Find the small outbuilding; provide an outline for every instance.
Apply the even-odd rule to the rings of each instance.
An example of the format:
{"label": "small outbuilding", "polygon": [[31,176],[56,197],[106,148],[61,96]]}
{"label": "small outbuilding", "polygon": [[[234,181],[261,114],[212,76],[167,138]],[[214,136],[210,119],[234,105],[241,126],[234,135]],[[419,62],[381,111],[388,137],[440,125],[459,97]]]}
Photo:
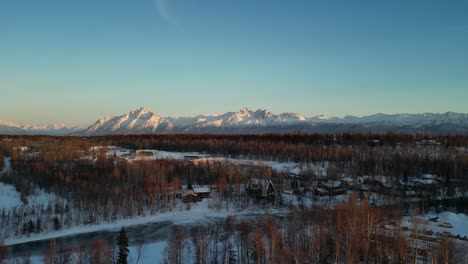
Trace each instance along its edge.
{"label": "small outbuilding", "polygon": [[202,199],[200,197],[191,190],[186,190],[182,195],[182,201],[185,203],[191,203],[198,202]]}
{"label": "small outbuilding", "polygon": [[150,157],[155,156],[160,152],[157,150],[146,149],[142,149],[140,150],[136,150],[136,156],[143,157]]}
{"label": "small outbuilding", "polygon": [[195,194],[200,198],[209,198],[211,194],[211,192],[210,187],[193,187],[193,193]]}

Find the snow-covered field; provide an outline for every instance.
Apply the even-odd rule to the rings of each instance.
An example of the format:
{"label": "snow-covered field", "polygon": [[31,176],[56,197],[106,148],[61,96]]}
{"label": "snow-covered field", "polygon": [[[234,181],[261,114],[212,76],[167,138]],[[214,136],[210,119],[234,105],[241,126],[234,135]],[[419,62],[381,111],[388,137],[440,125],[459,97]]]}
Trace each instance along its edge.
{"label": "snow-covered field", "polygon": [[[309,163],[307,164],[302,164],[294,162],[289,162],[267,161],[248,159],[233,158],[211,157],[203,157],[203,155],[198,152],[179,152],[159,151],[156,155],[152,156],[138,157],[134,160],[145,160],[168,159],[172,159],[183,160],[187,156],[201,156],[193,162],[223,162],[235,164],[252,165],[261,165],[270,167],[275,170],[279,172],[289,172],[297,174],[301,173],[302,171],[309,170],[313,171],[317,175],[324,177],[328,176],[327,175],[328,162],[325,162],[321,165]],[[114,154],[119,157],[124,158],[124,155],[128,153],[128,150],[113,150],[109,151],[109,156]]]}
{"label": "snow-covered field", "polygon": [[[453,235],[460,235],[461,237],[468,236],[468,216],[464,214],[458,214],[451,212],[443,212],[439,214],[434,214],[432,213],[420,216],[426,219],[438,217],[437,222],[427,221],[427,229],[431,230],[435,233],[449,232]],[[411,226],[410,220],[411,218],[410,216],[406,216],[402,218],[402,226]],[[443,227],[438,224],[447,223],[453,226],[451,227]]]}

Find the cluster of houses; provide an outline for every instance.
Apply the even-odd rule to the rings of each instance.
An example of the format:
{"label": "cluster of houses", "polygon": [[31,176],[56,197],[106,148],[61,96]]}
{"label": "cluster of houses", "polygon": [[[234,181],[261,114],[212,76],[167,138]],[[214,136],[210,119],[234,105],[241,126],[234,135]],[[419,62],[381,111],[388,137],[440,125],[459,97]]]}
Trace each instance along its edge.
{"label": "cluster of houses", "polygon": [[[355,178],[347,177],[335,180],[316,180],[311,182],[310,188],[316,196],[335,196],[344,194],[349,190],[361,192],[373,192],[388,195],[394,195],[398,196],[402,195],[411,197],[416,195],[421,192],[434,190],[441,186],[445,182],[445,178],[435,175],[429,174],[425,174],[419,177],[400,178],[398,182],[395,177],[387,176],[359,176]],[[290,186],[296,194],[305,192],[309,188],[305,188],[300,176],[296,175],[289,176]]]}
{"label": "cluster of houses", "polygon": [[[252,197],[259,199],[273,199],[277,196],[277,191],[272,181],[267,179],[254,178],[250,178],[245,184],[245,192]],[[177,197],[181,198],[184,203],[188,203],[199,202],[204,198],[208,198],[211,196],[212,188],[209,186],[187,186],[177,193]]]}
{"label": "cluster of houses", "polygon": [[440,142],[439,142],[435,140],[420,140],[422,141],[418,141],[417,140],[416,145],[418,145],[426,147],[437,147],[441,145]]}
{"label": "cluster of houses", "polygon": [[[361,192],[373,192],[386,195],[405,196],[411,197],[425,190],[437,188],[446,180],[442,177],[430,174],[426,174],[419,177],[412,177],[405,180],[396,181],[394,177],[384,176],[361,176],[354,178],[343,178],[336,180],[319,180],[312,182],[311,188],[306,188],[304,183],[299,175],[291,175],[286,179],[285,187],[300,195],[309,190],[316,196],[336,196],[346,194],[349,190]],[[260,178],[250,178],[244,185],[245,193],[250,196],[259,199],[274,199],[278,194],[278,190],[272,180]],[[180,196],[184,202],[194,202],[199,201],[203,198],[210,197],[211,192],[211,188],[207,187],[194,187],[183,191]]]}
{"label": "cluster of houses", "polygon": [[30,148],[26,146],[16,146],[18,147],[13,147],[13,152],[25,159],[31,159],[39,157],[39,152],[35,151],[34,151]]}
{"label": "cluster of houses", "polygon": [[[90,159],[95,159],[102,156],[111,157],[117,157],[129,160],[138,159],[149,159],[157,157],[160,151],[155,149],[138,149],[134,150],[126,149],[121,147],[113,146],[93,146],[88,148],[87,156],[86,157]],[[213,156],[206,154],[191,153],[178,157],[184,160],[194,162],[204,161]],[[164,154],[159,157],[163,157],[166,155]]]}

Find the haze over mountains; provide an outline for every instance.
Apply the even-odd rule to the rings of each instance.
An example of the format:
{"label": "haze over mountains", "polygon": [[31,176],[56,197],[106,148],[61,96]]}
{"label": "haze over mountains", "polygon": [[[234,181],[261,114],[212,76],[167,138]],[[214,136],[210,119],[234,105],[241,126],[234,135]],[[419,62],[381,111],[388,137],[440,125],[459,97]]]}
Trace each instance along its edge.
{"label": "haze over mountains", "polygon": [[81,131],[82,128],[75,126],[68,126],[64,124],[60,123],[53,124],[47,125],[37,125],[21,124],[17,124],[12,122],[4,121],[0,120],[0,134],[21,135],[67,135],[71,133]]}
{"label": "haze over mountains", "polygon": [[441,114],[437,113],[411,114],[377,114],[360,117],[353,116],[337,117],[329,117],[321,115],[308,117],[293,113],[274,114],[266,110],[259,109],[255,111],[244,108],[237,112],[229,112],[211,115],[200,115],[193,117],[163,117],[149,109],[140,107],[120,116],[104,117],[85,129],[58,124],[46,126],[19,125],[11,122],[0,121],[0,134],[37,134],[60,135],[82,135],[86,136],[124,134],[158,134],[181,133],[239,133],[243,134],[258,133],[286,133],[290,132],[321,133],[357,132],[362,133],[387,133],[391,132],[441,134],[468,134],[468,114],[449,112]]}

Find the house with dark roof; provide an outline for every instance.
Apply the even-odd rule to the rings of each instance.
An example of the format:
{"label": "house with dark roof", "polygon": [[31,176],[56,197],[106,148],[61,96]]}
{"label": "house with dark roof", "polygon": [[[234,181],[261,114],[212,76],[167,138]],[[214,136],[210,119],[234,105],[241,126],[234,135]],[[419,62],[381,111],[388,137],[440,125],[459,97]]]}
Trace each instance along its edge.
{"label": "house with dark roof", "polygon": [[274,198],[276,195],[276,190],[271,180],[255,178],[251,178],[245,185],[245,189],[247,193],[258,198]]}
{"label": "house with dark roof", "polygon": [[327,180],[329,181],[321,182],[319,183],[316,189],[316,193],[319,195],[331,195],[333,196],[338,195],[345,194],[347,190],[347,186],[344,181],[338,180]]}

